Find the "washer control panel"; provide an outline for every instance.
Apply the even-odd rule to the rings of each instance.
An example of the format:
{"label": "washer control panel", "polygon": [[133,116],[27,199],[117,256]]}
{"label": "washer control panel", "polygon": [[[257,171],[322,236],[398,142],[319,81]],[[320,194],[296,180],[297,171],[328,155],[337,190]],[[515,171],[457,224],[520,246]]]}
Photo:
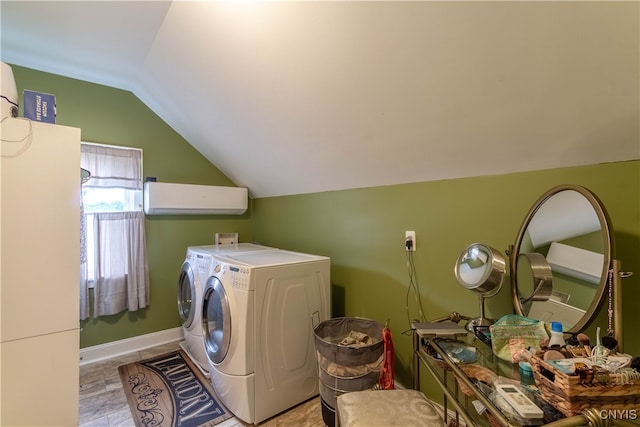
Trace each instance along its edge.
{"label": "washer control panel", "polygon": [[251,272],[250,268],[242,266],[226,265],[226,268],[230,273],[231,282],[233,287],[242,290],[250,290],[250,276]]}
{"label": "washer control panel", "polygon": [[197,266],[199,270],[203,271],[208,273],[212,263],[212,261],[211,257],[205,256],[198,254],[197,257]]}

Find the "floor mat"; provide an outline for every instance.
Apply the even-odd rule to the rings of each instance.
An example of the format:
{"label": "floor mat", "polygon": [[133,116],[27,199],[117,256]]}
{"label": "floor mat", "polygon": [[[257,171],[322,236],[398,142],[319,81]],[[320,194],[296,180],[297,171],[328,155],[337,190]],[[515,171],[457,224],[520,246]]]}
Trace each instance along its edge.
{"label": "floor mat", "polygon": [[184,427],[213,426],[233,416],[219,401],[210,383],[201,373],[185,353],[180,350],[149,359],[120,366],[118,370],[131,411],[137,427],[155,426],[160,427]]}

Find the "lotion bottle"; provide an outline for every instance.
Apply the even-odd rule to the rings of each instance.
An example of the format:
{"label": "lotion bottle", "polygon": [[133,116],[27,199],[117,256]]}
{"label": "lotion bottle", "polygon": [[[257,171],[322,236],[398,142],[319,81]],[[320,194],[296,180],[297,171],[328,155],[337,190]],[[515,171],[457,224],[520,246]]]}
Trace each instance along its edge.
{"label": "lotion bottle", "polygon": [[548,346],[550,348],[558,346],[561,347],[565,346],[565,343],[562,330],[562,323],[553,321],[555,322],[551,322],[551,335]]}

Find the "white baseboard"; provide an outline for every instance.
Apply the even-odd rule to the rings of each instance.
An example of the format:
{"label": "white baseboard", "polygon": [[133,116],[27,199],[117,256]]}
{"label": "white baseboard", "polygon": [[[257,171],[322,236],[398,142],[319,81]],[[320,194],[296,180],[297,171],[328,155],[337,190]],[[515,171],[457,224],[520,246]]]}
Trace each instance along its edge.
{"label": "white baseboard", "polygon": [[183,327],[169,329],[126,339],[90,347],[80,349],[80,366],[104,360],[125,354],[168,343],[179,341],[183,339]]}

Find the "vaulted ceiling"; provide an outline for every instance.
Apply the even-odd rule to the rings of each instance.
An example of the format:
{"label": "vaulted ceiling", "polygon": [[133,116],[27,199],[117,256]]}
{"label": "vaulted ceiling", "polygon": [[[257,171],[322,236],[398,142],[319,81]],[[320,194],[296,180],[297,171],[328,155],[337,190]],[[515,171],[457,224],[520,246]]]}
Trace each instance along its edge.
{"label": "vaulted ceiling", "polygon": [[248,187],[253,198],[436,180],[627,160],[640,158],[639,115],[640,14],[638,2],[591,2],[251,1],[104,1],[1,1],[1,61],[131,91],[238,185]]}

